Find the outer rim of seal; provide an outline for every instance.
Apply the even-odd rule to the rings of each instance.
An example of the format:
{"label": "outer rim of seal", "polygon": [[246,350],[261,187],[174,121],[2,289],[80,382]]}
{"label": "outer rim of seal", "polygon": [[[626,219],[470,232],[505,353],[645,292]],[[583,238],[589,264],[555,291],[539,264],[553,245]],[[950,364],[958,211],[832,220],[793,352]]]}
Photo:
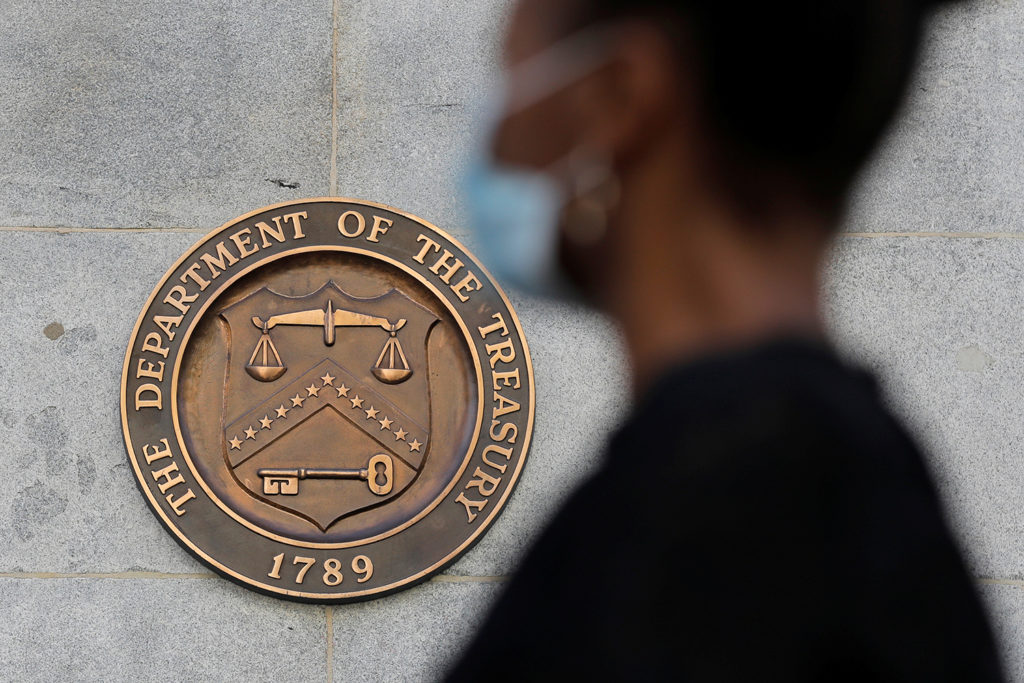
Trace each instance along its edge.
{"label": "outer rim of seal", "polygon": [[[126,453],[132,466],[136,485],[144,495],[151,511],[185,550],[221,575],[247,588],[269,595],[303,602],[340,603],[371,599],[384,596],[421,583],[451,564],[477,543],[503,511],[508,498],[516,486],[529,453],[534,425],[536,396],[534,372],[529,347],[518,316],[506,294],[487,269],[464,245],[438,226],[407,212],[382,203],[346,197],[316,197],[271,204],[246,213],[222,224],[193,243],[163,274],[144,303],[129,337],[122,367],[119,398],[122,428]],[[251,578],[220,563],[192,542],[167,516],[144,481],[143,474],[135,456],[130,432],[126,399],[126,390],[133,350],[138,334],[157,295],[175,271],[212,237],[252,217],[277,209],[319,203],[349,204],[384,210],[401,216],[433,232],[456,247],[472,266],[478,269],[495,291],[509,313],[517,338],[523,349],[528,388],[529,403],[526,427],[522,436],[522,451],[506,485],[486,516],[481,519],[465,540],[439,560],[411,576],[372,589],[335,593],[289,590]]]}

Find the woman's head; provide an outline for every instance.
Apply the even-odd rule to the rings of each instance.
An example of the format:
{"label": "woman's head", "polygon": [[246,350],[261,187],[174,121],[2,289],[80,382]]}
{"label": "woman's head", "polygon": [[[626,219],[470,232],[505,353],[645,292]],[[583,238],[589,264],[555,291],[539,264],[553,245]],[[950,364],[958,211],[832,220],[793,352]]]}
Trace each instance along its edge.
{"label": "woman's head", "polygon": [[643,22],[661,32],[673,47],[700,103],[700,123],[712,140],[719,172],[738,201],[758,207],[771,199],[762,195],[780,181],[805,194],[806,199],[827,212],[837,212],[853,179],[897,111],[915,63],[924,18],[933,3],[922,0],[783,0],[772,2],[731,3],[720,0],[568,0],[556,22],[562,22],[556,30],[572,32],[588,24]]}
{"label": "woman's head", "polygon": [[[682,125],[699,125],[717,177],[738,203],[752,207],[768,204],[777,187],[788,187],[825,212],[838,213],[848,187],[898,109],[915,63],[923,21],[934,2],[923,0],[780,0],[776,2],[729,3],[722,0],[523,0],[513,18],[508,45],[511,62],[589,27],[633,27],[651,30],[663,40],[671,54],[681,96],[694,105],[689,112],[679,112]],[[548,125],[560,130],[566,125],[549,117]]]}
{"label": "woman's head", "polygon": [[[640,252],[637,241],[683,242],[691,226],[716,224],[742,227],[747,240],[797,226],[820,237],[836,227],[850,185],[898,109],[912,71],[929,2],[922,0],[780,0],[770,3],[731,3],[720,0],[520,0],[509,24],[505,42],[506,83],[491,150],[500,167],[525,169],[534,182],[536,201],[502,203],[502,210],[516,206],[558,206],[558,227],[550,231],[550,251],[584,290],[616,286],[626,275],[614,273],[633,253],[639,270],[652,255]],[[648,226],[672,223],[675,233],[649,234]],[[505,249],[503,258],[530,253],[544,255],[542,250]],[[545,209],[519,222],[535,225]],[[496,234],[513,234],[514,226],[507,226]]]}

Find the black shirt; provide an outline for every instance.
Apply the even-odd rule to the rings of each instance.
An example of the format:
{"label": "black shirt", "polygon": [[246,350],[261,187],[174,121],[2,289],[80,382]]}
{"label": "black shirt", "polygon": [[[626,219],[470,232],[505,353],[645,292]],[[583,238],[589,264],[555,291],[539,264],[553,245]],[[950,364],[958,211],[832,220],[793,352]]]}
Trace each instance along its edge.
{"label": "black shirt", "polygon": [[917,447],[881,403],[874,380],[865,372],[847,367],[828,349],[810,342],[788,340],[691,362],[662,377],[613,439],[602,467],[575,493],[542,534],[450,676],[450,681],[549,680],[838,681],[996,681],[1002,676],[986,617],[945,522],[937,495]]}

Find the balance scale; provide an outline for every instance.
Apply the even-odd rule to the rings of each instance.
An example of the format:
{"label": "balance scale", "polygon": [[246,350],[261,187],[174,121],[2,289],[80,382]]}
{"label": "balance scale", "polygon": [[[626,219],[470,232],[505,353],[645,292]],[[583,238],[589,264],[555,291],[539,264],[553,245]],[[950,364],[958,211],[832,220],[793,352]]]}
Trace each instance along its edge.
{"label": "balance scale", "polygon": [[287,370],[269,334],[270,330],[279,325],[297,325],[323,327],[325,346],[333,346],[335,339],[335,328],[344,326],[367,327],[379,327],[390,333],[372,370],[373,375],[380,381],[387,384],[399,384],[413,375],[396,334],[405,324],[407,319],[399,319],[395,324],[383,317],[372,316],[333,307],[333,302],[328,300],[325,309],[313,309],[271,316],[265,320],[254,316],[251,322],[262,331],[246,368],[249,375],[260,382],[271,382],[282,376]]}

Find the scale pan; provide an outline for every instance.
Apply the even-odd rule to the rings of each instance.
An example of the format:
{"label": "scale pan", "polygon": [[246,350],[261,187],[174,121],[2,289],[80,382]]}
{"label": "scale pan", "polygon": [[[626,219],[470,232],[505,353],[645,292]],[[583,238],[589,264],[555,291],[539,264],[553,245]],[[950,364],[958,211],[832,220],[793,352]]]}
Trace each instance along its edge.
{"label": "scale pan", "polygon": [[389,384],[397,384],[407,379],[412,374],[411,370],[404,368],[395,368],[373,367],[373,373],[376,378],[382,382]]}
{"label": "scale pan", "polygon": [[287,368],[284,366],[273,366],[253,365],[249,364],[245,368],[248,374],[259,381],[266,382],[273,381],[283,375]]}

